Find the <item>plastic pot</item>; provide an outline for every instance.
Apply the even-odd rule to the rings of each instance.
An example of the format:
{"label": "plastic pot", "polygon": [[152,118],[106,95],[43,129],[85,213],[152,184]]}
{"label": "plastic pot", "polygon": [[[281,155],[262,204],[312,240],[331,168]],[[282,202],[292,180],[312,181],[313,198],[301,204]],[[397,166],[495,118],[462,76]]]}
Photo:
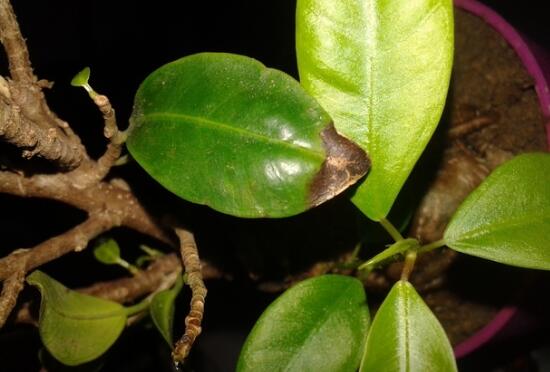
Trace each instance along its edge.
{"label": "plastic pot", "polygon": [[[518,31],[493,10],[475,0],[453,0],[456,7],[482,19],[488,25],[498,32],[502,37],[515,51],[529,75],[533,78],[543,117],[546,124],[546,130],[548,147],[550,150],[550,91],[548,85],[550,74],[550,66],[550,61],[541,49],[531,43],[518,33]],[[493,340],[502,332],[513,326],[514,320],[521,317],[521,310],[516,306],[507,306],[502,308],[488,324],[469,338],[455,346],[454,350],[456,358],[462,358]]]}

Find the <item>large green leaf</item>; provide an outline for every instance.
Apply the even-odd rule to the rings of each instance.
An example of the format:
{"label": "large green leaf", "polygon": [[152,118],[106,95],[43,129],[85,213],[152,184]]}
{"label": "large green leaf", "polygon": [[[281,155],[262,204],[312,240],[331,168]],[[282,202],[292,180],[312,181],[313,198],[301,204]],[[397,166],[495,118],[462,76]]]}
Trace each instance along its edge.
{"label": "large green leaf", "polygon": [[156,327],[169,345],[172,346],[173,342],[173,323],[175,308],[175,301],[182,288],[184,283],[183,278],[179,276],[173,288],[162,291],[154,295],[149,308],[150,315]]}
{"label": "large green leaf", "polygon": [[537,153],[518,156],[494,170],[484,182],[466,199],[453,216],[444,233],[444,239],[448,246],[463,253],[484,258],[511,265],[532,268],[550,270],[550,154]]}
{"label": "large green leaf", "polygon": [[431,311],[423,301],[409,282],[399,281],[394,286],[377,312],[368,335],[360,372],[380,371],[389,372],[449,372],[457,370],[452,348],[442,327]]}
{"label": "large green leaf", "polygon": [[252,371],[256,372],[267,371],[271,372],[282,371],[321,371],[334,372],[356,371],[359,365],[364,338],[369,324],[369,315],[364,290],[360,281],[351,277],[332,275],[326,275],[303,281],[287,291],[268,307],[257,322],[247,339],[241,353],[237,367],[238,372]]}
{"label": "large green leaf", "polygon": [[36,271],[27,277],[27,283],[36,286],[40,290],[42,297],[40,309],[39,330],[41,338],[47,350],[62,363],[72,366],[77,365],[93,360],[105,352],[116,340],[124,328],[126,320],[126,311],[120,304],[71,291],[60,283],[40,271]]}
{"label": "large green leaf", "polygon": [[331,198],[358,180],[368,170],[368,161],[364,152],[351,142],[337,134],[328,115],[291,77],[279,71],[267,68],[257,61],[243,56],[219,53],[204,53],[186,57],[166,65],[153,72],[142,84],[137,93],[131,121],[132,129],[127,143],[131,154],[150,175],[168,189],[183,198],[196,203],[206,204],[219,211],[243,217],[280,217],[296,214]]}
{"label": "large green leaf", "polygon": [[353,202],[371,219],[379,220],[387,215],[396,197],[435,129],[443,109],[451,71],[453,48],[453,21],[451,0],[386,1],[377,0],[297,0],[296,35],[298,63],[301,81],[306,90],[312,94],[330,114],[338,131],[367,150],[372,163],[372,169],[353,197]]}

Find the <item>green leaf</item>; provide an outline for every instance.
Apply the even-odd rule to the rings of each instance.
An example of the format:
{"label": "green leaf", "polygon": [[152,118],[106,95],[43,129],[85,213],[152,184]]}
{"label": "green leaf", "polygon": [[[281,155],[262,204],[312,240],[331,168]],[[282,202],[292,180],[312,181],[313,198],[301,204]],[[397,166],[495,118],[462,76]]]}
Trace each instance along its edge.
{"label": "green leaf", "polygon": [[401,280],[395,284],[377,312],[368,335],[360,372],[378,371],[393,372],[449,372],[457,370],[452,348],[441,325],[410,283]]}
{"label": "green leaf", "polygon": [[289,76],[279,71],[267,68],[257,61],[243,56],[219,53],[202,53],[183,58],[159,68],[144,81],[137,92],[127,145],[133,157],[151,176],[168,189],[184,199],[209,206],[222,212],[243,217],[280,217],[294,215],[330,199],[358,180],[368,170],[368,160],[362,150],[336,133],[326,112]]}
{"label": "green leaf", "polygon": [[50,372],[100,372],[104,370],[105,359],[101,357],[87,363],[76,365],[78,366],[68,366],[60,362],[56,359],[44,348],[40,348],[38,354],[38,358],[42,367],[42,370]]}
{"label": "green leaf", "polygon": [[121,261],[120,254],[120,249],[118,243],[113,239],[109,239],[102,242],[94,248],[93,252],[96,259],[102,263],[107,264],[117,264]]}
{"label": "green leaf", "polygon": [[301,82],[307,91],[313,95],[330,114],[338,131],[365,149],[372,161],[372,168],[368,176],[358,189],[352,200],[370,219],[379,220],[387,215],[396,197],[434,131],[443,109],[451,71],[453,48],[453,20],[451,0],[388,1],[376,0],[298,0],[296,21],[297,25],[296,38],[298,63]]}
{"label": "green leaf", "polygon": [[124,328],[126,320],[126,314],[124,308],[119,304],[79,293],[68,289],[60,283],[40,271],[36,271],[27,277],[27,282],[40,290],[42,297],[39,321],[39,333],[46,349],[57,359],[66,365],[73,366],[88,362],[100,356],[114,343]]}
{"label": "green leaf", "polygon": [[369,323],[369,315],[364,290],[360,281],[350,277],[334,275],[326,275],[306,280],[289,289],[267,308],[255,325],[247,339],[239,357],[237,368],[238,372],[255,371],[356,371],[359,365],[360,354]]}
{"label": "green leaf", "polygon": [[85,67],[85,68],[75,75],[71,81],[71,85],[77,87],[83,87],[87,85],[89,80],[90,74],[90,69],[89,67]]}
{"label": "green leaf", "polygon": [[149,310],[153,322],[163,337],[171,347],[173,343],[172,330],[173,332],[173,322],[175,307],[175,301],[182,288],[184,283],[183,278],[179,276],[173,288],[159,292],[152,299]]}
{"label": "green leaf", "polygon": [[520,155],[494,170],[475,191],[471,193],[454,214],[444,233],[444,240],[448,246],[463,253],[511,265],[529,268],[550,270],[550,154],[537,153]]}

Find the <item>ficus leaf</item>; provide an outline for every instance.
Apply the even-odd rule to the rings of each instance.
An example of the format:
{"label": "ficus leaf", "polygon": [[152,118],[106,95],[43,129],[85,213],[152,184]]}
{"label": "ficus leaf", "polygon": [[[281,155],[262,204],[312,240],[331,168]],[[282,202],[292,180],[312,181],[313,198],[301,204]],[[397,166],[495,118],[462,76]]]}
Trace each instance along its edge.
{"label": "ficus leaf", "polygon": [[120,249],[118,243],[113,239],[109,239],[99,243],[94,249],[93,252],[96,259],[102,263],[107,264],[118,264],[120,260]]}
{"label": "ficus leaf", "polygon": [[105,352],[117,339],[125,326],[126,318],[126,312],[120,304],[86,295],[70,290],[41,271],[36,271],[27,277],[27,282],[40,290],[42,296],[39,321],[39,333],[45,348],[57,359],[66,365],[75,366],[93,360]]}
{"label": "ficus leaf", "polygon": [[173,331],[173,322],[175,307],[175,301],[182,288],[184,283],[183,278],[179,276],[173,288],[162,291],[154,295],[149,308],[150,314],[154,324],[168,344],[172,347],[173,341],[172,333]]}
{"label": "ficus leaf", "polygon": [[326,275],[305,280],[288,290],[267,308],[255,325],[242,348],[237,367],[237,372],[256,371],[356,371],[359,364],[363,342],[369,323],[369,315],[363,287],[360,281],[350,277],[334,275]]}
{"label": "ficus leaf", "polygon": [[257,61],[243,56],[220,53],[202,53],[183,58],[159,68],[142,83],[136,95],[127,145],[133,157],[151,176],[168,189],[184,199],[209,206],[222,212],[243,217],[280,217],[294,215],[328,200],[348,187],[366,173],[369,165],[365,153],[354,144],[336,133],[326,112],[289,76],[279,71],[267,68]]}
{"label": "ficus leaf", "polygon": [[41,364],[42,370],[50,372],[100,372],[105,370],[104,366],[105,362],[104,358],[98,358],[89,362],[75,366],[69,366],[62,363],[53,357],[46,349],[42,347],[38,353],[38,358]]}
{"label": "ficus leaf", "polygon": [[451,71],[453,48],[453,20],[451,0],[387,1],[376,0],[297,0],[296,37],[298,64],[301,83],[320,103],[333,119],[337,130],[367,151],[372,163],[372,168],[364,182],[359,186],[352,200],[371,219],[378,220],[385,217],[436,127],[443,109]]}
{"label": "ficus leaf", "polygon": [[544,153],[520,155],[502,165],[493,171],[476,190],[470,194],[454,214],[444,233],[444,240],[448,246],[463,253],[511,265],[529,268],[550,270],[550,154]]}
{"label": "ficus leaf", "polygon": [[361,365],[360,372],[380,371],[391,372],[451,372],[457,370],[452,348],[442,327],[433,314],[409,282],[399,281],[393,287],[377,312],[368,335]]}

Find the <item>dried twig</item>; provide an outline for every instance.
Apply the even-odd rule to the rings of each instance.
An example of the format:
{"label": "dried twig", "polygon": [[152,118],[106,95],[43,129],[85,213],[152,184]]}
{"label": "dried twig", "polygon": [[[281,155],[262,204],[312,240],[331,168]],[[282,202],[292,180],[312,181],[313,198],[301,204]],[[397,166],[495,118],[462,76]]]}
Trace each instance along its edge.
{"label": "dried twig", "polygon": [[9,62],[10,73],[13,79],[24,82],[32,82],[36,80],[33,74],[28,51],[25,41],[20,31],[12,6],[8,0],[0,0],[0,40],[4,46]]}
{"label": "dried twig", "polygon": [[176,343],[172,354],[173,360],[177,363],[183,362],[188,355],[191,348],[196,338],[201,332],[201,326],[204,310],[205,299],[207,291],[203,281],[200,262],[197,248],[193,234],[185,229],[178,228],[175,230],[180,240],[182,258],[185,268],[185,272],[187,276],[187,280],[192,292],[189,314],[185,317],[185,332],[181,339]]}
{"label": "dried twig", "polygon": [[15,105],[9,105],[4,101],[0,100],[0,138],[24,150],[23,155],[28,158],[38,155],[48,160],[59,162],[60,165],[70,168],[74,167],[80,164],[84,156],[81,144],[66,141],[59,133],[58,129],[52,128],[45,128],[36,124],[36,122],[26,117],[19,106]]}
{"label": "dried twig", "polygon": [[22,197],[30,197],[45,198],[62,202],[88,212],[103,213],[118,217],[119,221],[114,226],[125,226],[142,233],[153,237],[165,242],[170,242],[170,240],[154,219],[150,216],[131,191],[116,184],[105,182],[100,182],[82,189],[79,183],[72,179],[71,174],[41,175],[27,177],[14,173],[5,171],[0,173],[0,192]]}
{"label": "dried twig", "polygon": [[146,270],[139,271],[137,274],[131,277],[123,278],[117,280],[97,283],[87,288],[79,289],[79,292],[121,303],[129,303],[137,299],[155,291],[161,283],[164,277],[168,276],[174,273],[178,273],[182,271],[181,262],[175,254],[169,254],[158,258],[148,266]]}
{"label": "dried twig", "polygon": [[122,147],[127,137],[125,132],[119,131],[116,121],[115,112],[108,98],[103,95],[98,95],[93,98],[95,103],[103,114],[104,124],[104,135],[109,141],[106,152],[97,160],[97,175],[98,179],[103,179],[121,155]]}
{"label": "dried twig", "polygon": [[68,169],[74,169],[89,157],[79,138],[72,130],[67,123],[61,120],[48,108],[42,89],[52,85],[48,82],[40,81],[34,76],[27,47],[18,25],[12,6],[8,0],[0,0],[0,39],[8,57],[11,80],[2,79],[2,99],[0,103],[0,137],[24,150],[23,155],[28,158],[38,155]]}
{"label": "dried twig", "polygon": [[43,242],[31,249],[27,250],[23,253],[14,252],[0,260],[0,280],[7,279],[20,270],[21,261],[25,261],[24,270],[25,273],[43,264],[51,261],[72,251],[79,251],[85,248],[90,240],[113,227],[112,217],[104,214],[92,214],[86,221],[66,232]]}
{"label": "dried twig", "polygon": [[16,267],[14,267],[14,271],[3,283],[3,287],[0,296],[0,329],[2,328],[15,305],[17,301],[17,298],[24,285],[25,272],[26,266],[26,252],[22,251],[13,252],[14,255],[21,255],[24,257],[16,262]]}

